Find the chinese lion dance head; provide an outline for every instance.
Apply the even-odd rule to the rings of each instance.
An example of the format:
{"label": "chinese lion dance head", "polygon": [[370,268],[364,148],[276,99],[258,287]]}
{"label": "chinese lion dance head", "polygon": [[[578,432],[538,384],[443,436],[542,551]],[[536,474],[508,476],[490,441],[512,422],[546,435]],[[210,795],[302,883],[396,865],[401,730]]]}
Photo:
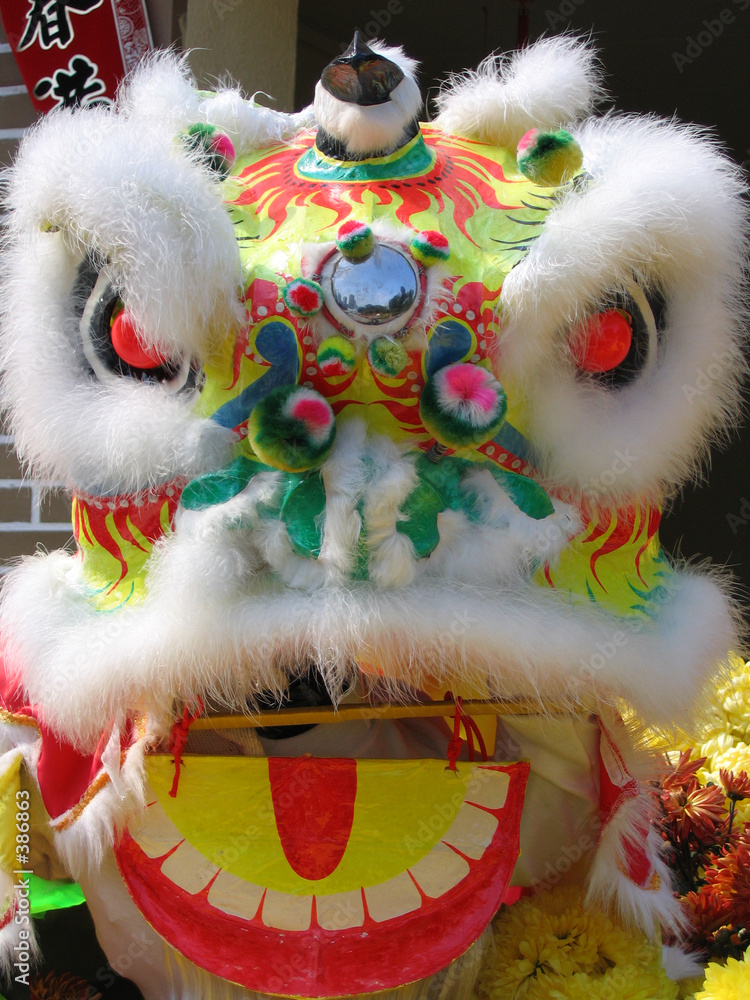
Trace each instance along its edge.
{"label": "chinese lion dance head", "polygon": [[[305,996],[471,997],[484,930],[508,888],[543,883],[566,844],[577,844],[578,875],[593,897],[646,927],[676,914],[668,873],[649,832],[648,761],[620,717],[624,706],[649,726],[683,725],[735,642],[734,605],[712,575],[670,563],[657,540],[662,502],[695,472],[736,417],[741,358],[746,216],[740,173],[699,129],[650,118],[591,114],[603,94],[595,55],[584,42],[554,37],[447,82],[435,121],[420,125],[416,64],[401,51],[357,36],[322,72],[313,107],[295,116],[271,112],[231,89],[199,93],[181,63],[164,56],[145,65],[123,89],[116,107],[52,114],[25,139],[8,185],[11,216],[3,286],[4,399],[18,450],[35,474],[71,488],[76,549],[27,558],[6,577],[2,598],[5,783],[32,788],[31,807],[43,855],[81,881],[107,954],[142,925],[156,942],[129,971],[147,998]],[[454,702],[454,728],[429,708]],[[15,932],[8,916],[0,940],[10,950]],[[10,876],[6,916],[18,906]]]}

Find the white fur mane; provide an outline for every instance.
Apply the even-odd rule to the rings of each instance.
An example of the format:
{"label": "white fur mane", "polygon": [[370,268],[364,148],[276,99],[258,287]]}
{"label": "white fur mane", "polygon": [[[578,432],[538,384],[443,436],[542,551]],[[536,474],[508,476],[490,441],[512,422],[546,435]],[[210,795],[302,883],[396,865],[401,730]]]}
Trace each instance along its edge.
{"label": "white fur mane", "polygon": [[556,36],[542,40],[509,56],[490,55],[476,69],[451,77],[437,98],[439,114],[434,123],[447,132],[514,149],[522,135],[533,127],[548,130],[579,120],[590,113],[604,94],[598,61],[592,48],[580,39],[564,36]]}

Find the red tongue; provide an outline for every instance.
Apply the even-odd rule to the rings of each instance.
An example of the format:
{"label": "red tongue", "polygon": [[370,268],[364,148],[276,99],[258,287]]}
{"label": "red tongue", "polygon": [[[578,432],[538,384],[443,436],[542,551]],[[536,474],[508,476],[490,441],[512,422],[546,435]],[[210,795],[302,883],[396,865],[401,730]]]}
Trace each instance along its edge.
{"label": "red tongue", "polygon": [[275,819],[281,844],[289,864],[298,875],[309,880],[322,880],[335,870],[345,853],[352,827],[357,785],[356,761],[352,759],[301,758],[268,758],[268,768]]}

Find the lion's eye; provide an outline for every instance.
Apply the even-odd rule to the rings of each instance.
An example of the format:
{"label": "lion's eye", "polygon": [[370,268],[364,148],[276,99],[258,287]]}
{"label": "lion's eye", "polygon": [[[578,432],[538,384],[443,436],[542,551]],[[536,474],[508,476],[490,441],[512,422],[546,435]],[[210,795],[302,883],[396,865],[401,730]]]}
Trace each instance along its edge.
{"label": "lion's eye", "polygon": [[572,334],[571,344],[576,365],[583,371],[593,373],[610,372],[625,360],[631,349],[633,337],[633,315],[624,310],[613,308],[587,317]]}
{"label": "lion's eye", "polygon": [[657,296],[648,295],[634,284],[630,289],[609,296],[597,311],[591,313],[572,329],[569,336],[569,343],[574,362],[581,377],[590,379],[608,389],[621,388],[634,380],[655,363],[659,329],[663,303]]}
{"label": "lion's eye", "polygon": [[168,358],[148,348],[140,341],[137,331],[118,291],[107,272],[104,261],[89,255],[80,265],[73,291],[73,305],[79,324],[82,350],[92,374],[101,382],[110,383],[126,378],[142,382],[158,383],[171,393],[195,386],[198,373],[188,356]]}

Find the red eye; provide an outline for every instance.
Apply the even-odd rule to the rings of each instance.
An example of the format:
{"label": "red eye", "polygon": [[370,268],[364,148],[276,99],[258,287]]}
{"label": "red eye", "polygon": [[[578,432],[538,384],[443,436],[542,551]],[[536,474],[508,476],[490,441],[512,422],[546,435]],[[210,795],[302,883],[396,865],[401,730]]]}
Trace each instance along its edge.
{"label": "red eye", "polygon": [[630,350],[633,336],[631,315],[624,310],[610,309],[586,318],[576,329],[573,335],[571,345],[575,362],[581,370],[594,373],[608,372],[614,369],[624,361]]}
{"label": "red eye", "polygon": [[164,365],[169,359],[159,352],[145,347],[139,337],[129,313],[123,309],[114,318],[110,332],[112,344],[119,357],[129,365],[135,368],[146,369],[153,369]]}

